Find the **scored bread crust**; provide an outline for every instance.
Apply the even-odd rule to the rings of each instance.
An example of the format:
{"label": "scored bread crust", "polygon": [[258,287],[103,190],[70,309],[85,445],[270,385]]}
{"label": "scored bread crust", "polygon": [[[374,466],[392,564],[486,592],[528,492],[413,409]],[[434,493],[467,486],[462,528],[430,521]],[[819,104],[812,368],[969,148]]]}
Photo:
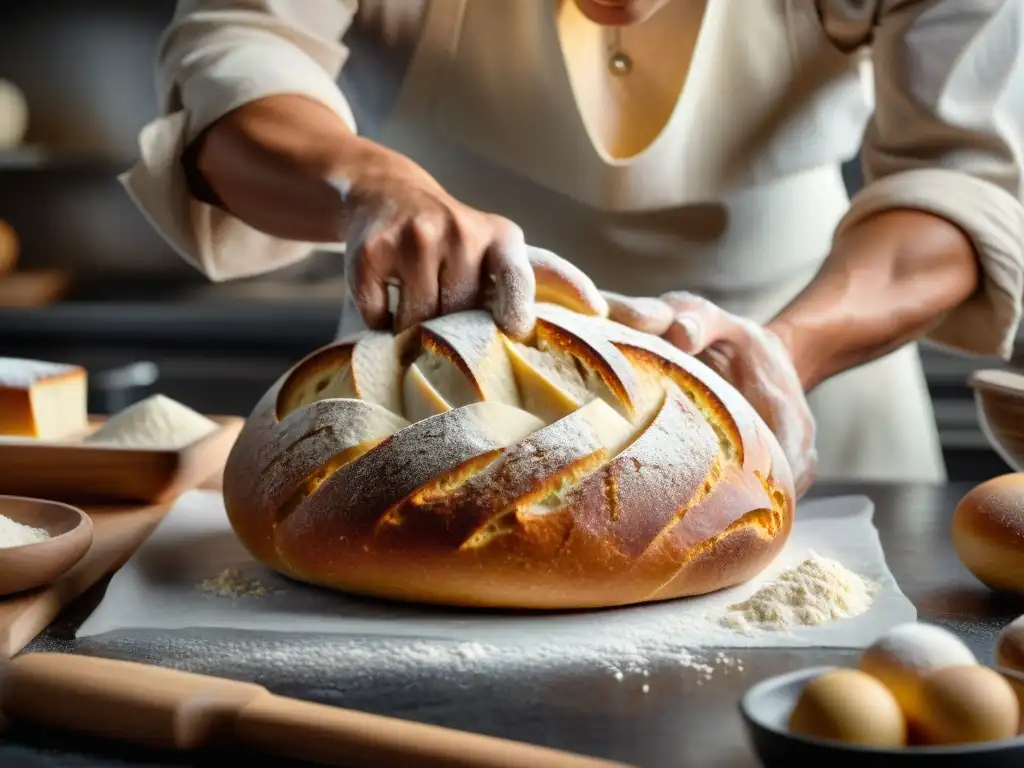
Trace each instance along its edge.
{"label": "scored bread crust", "polygon": [[402,335],[367,332],[317,350],[284,374],[256,405],[227,461],[223,491],[229,519],[242,544],[259,560],[292,578],[357,594],[425,603],[531,609],[608,607],[703,594],[748,581],[772,561],[790,534],[795,504],[792,474],[776,439],[748,402],[713,370],[659,338],[552,305],[540,304],[534,337],[524,344],[503,338],[486,312],[466,312],[432,320]]}

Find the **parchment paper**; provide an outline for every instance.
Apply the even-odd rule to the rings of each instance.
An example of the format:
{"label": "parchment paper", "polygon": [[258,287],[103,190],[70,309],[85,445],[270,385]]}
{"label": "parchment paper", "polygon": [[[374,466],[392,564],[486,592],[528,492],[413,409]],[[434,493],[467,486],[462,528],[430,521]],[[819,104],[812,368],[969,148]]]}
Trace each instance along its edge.
{"label": "parchment paper", "polygon": [[[891,625],[916,620],[916,610],[900,590],[886,564],[872,519],[873,505],[868,498],[853,496],[801,502],[791,537],[778,559],[755,581],[705,597],[623,609],[567,614],[529,614],[487,613],[405,605],[359,599],[293,582],[254,562],[232,534],[219,493],[196,490],[181,497],[153,535],[112,579],[103,601],[78,631],[79,638],[130,630],[161,630],[161,634],[182,630],[218,628],[273,633],[283,633],[378,639],[381,648],[407,647],[409,655],[439,656],[429,649],[432,643],[460,656],[461,660],[505,656],[533,664],[554,659],[598,659],[676,657],[690,650],[714,648],[792,648],[807,647],[864,648]],[[860,616],[785,633],[761,631],[749,636],[722,627],[717,620],[724,608],[747,597],[782,570],[798,564],[812,552],[834,559],[880,587],[870,610]],[[198,585],[227,568],[236,568],[269,590],[265,596],[224,597],[207,594]],[[372,649],[377,643],[362,646],[363,662],[372,664]]]}

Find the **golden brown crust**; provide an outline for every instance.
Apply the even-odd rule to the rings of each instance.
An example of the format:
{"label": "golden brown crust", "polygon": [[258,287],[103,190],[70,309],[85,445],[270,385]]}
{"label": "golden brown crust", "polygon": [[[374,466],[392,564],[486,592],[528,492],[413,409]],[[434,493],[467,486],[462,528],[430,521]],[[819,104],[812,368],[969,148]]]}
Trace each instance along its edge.
{"label": "golden brown crust", "polygon": [[[558,354],[568,354],[602,397],[549,424],[509,403],[486,399],[402,427],[402,415],[354,398],[318,400],[308,382],[351,363],[354,343],[336,343],[309,356],[284,375],[258,404],[228,461],[224,491],[229,517],[241,541],[259,559],[291,577],[355,593],[402,600],[475,606],[542,609],[607,607],[700,594],[741,583],[760,572],[782,548],[793,522],[793,481],[774,437],[746,401],[708,368],[662,341],[599,318],[586,318],[561,309],[541,308],[535,342]],[[454,319],[393,347],[406,366],[423,350],[446,357],[472,386],[508,369],[504,346],[473,335],[494,328],[479,318]],[[359,371],[350,386],[359,392]]]}
{"label": "golden brown crust", "polygon": [[4,275],[14,270],[17,264],[19,253],[19,239],[14,229],[8,224],[0,219],[0,276]]}
{"label": "golden brown crust", "polygon": [[1024,474],[1016,473],[995,478],[981,484],[965,495],[954,512],[952,536],[954,547],[964,565],[981,581],[992,589],[1024,593],[1024,569],[1020,566],[1024,561]]}

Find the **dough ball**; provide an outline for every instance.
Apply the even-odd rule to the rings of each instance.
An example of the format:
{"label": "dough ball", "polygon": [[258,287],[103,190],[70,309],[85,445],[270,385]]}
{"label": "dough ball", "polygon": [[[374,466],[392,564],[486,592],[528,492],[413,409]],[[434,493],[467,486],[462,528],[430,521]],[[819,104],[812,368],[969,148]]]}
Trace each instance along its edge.
{"label": "dough ball", "polygon": [[789,720],[789,730],[795,734],[853,744],[883,748],[898,748],[906,743],[907,726],[904,715],[890,691],[876,679],[858,670],[843,669],[824,674],[811,681],[805,686]]}
{"label": "dough ball", "polygon": [[947,745],[993,741],[1011,738],[1019,732],[1020,712],[1017,696],[1007,680],[994,670],[978,665],[943,668],[921,681],[922,707],[919,720],[915,724],[915,733],[925,744]]}
{"label": "dough ball", "polygon": [[954,512],[952,535],[953,545],[961,561],[980,581],[993,590],[1024,593],[1024,529],[1024,473],[1016,473],[1003,476],[984,482],[965,495]]}
{"label": "dough ball", "polygon": [[997,639],[995,651],[996,665],[1024,673],[1024,615],[1012,622],[1001,631]]}
{"label": "dough ball", "polygon": [[883,683],[892,693],[912,725],[921,713],[920,688],[922,680],[936,671],[947,667],[976,665],[977,661],[970,649],[952,633],[937,626],[920,623],[906,623],[895,627],[884,634],[862,654],[859,668]]}

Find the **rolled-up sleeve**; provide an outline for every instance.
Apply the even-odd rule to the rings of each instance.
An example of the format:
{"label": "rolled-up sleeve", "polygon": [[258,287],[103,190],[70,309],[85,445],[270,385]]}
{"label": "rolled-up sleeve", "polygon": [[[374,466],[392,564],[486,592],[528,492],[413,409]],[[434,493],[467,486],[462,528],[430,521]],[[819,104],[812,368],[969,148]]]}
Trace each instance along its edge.
{"label": "rolled-up sleeve", "polygon": [[303,95],[329,106],[355,131],[353,114],[335,82],[348,53],[341,40],[356,13],[356,0],[179,0],[173,20],[165,33],[159,50],[157,76],[160,116],[140,133],[140,161],[119,179],[153,227],[184,258],[212,280],[219,281],[265,273],[298,262],[311,252],[313,244],[280,240],[257,231],[222,210],[199,201],[191,195],[181,160],[187,145],[218,118],[247,103],[277,94]]}
{"label": "rolled-up sleeve", "polygon": [[983,275],[979,291],[940,320],[928,335],[937,344],[969,353],[1010,358],[1020,318],[1024,278],[1024,207],[1022,200],[1022,153],[1024,149],[1024,1],[1012,0],[816,0],[824,30],[836,46],[849,51],[871,46],[875,82],[876,108],[865,134],[862,157],[866,183],[839,228],[839,232],[877,212],[906,207],[938,215],[959,226],[973,241]]}

